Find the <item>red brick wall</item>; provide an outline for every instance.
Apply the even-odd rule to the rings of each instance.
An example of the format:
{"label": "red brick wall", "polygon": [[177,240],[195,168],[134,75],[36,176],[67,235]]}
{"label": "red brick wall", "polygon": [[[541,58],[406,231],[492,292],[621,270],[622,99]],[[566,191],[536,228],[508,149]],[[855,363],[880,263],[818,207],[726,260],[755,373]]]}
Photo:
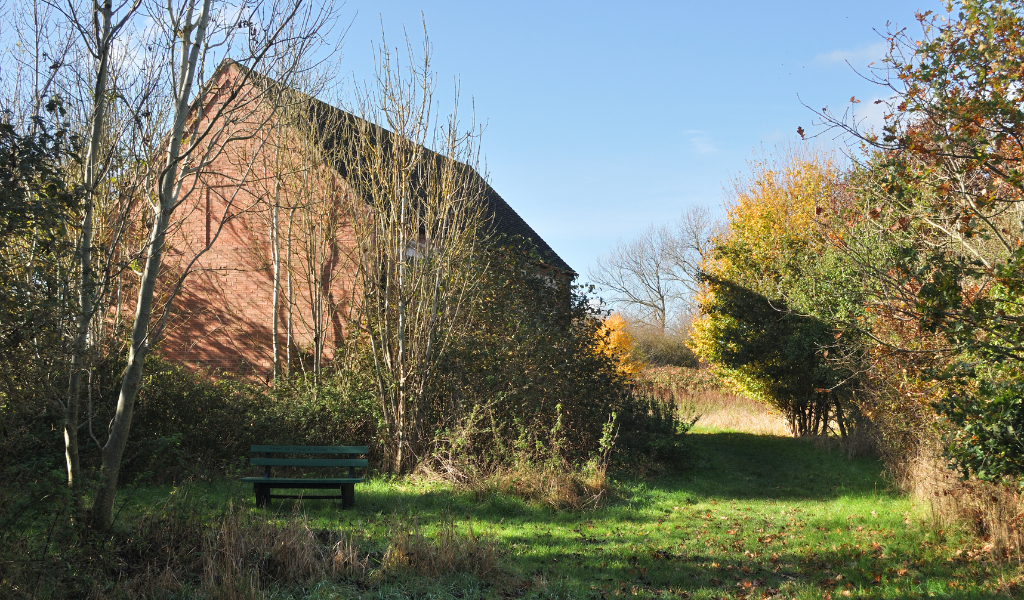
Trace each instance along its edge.
{"label": "red brick wall", "polygon": [[[348,189],[335,173],[316,172],[312,178],[302,160],[284,160],[278,149],[291,145],[289,156],[302,156],[294,147],[301,144],[292,131],[280,139],[268,139],[273,129],[266,124],[267,115],[256,111],[236,133],[243,134],[249,126],[250,139],[223,144],[215,161],[201,174],[175,214],[175,225],[168,238],[165,294],[191,261],[191,270],[171,304],[171,316],[157,349],[164,357],[191,366],[249,375],[268,381],[272,373],[273,287],[270,205],[275,197],[282,206],[279,220],[282,274],[281,278],[278,345],[282,364],[285,360],[287,301],[285,252],[289,213],[295,214],[298,226],[293,225],[291,268],[294,294],[293,317],[293,352],[310,351],[313,343],[312,309],[308,275],[310,260],[327,276],[335,313],[326,332],[326,356],[330,357],[334,339],[341,335],[355,308],[355,268],[348,256],[355,238],[351,223],[342,216],[335,218],[327,234],[319,231],[321,239],[334,240],[321,245],[322,252],[309,253],[304,246],[303,224],[324,221],[307,215],[307,208],[326,214],[342,206],[341,197]],[[232,77],[231,72],[218,74],[222,78]],[[303,206],[293,212],[287,206]],[[308,183],[319,179],[321,186]]]}

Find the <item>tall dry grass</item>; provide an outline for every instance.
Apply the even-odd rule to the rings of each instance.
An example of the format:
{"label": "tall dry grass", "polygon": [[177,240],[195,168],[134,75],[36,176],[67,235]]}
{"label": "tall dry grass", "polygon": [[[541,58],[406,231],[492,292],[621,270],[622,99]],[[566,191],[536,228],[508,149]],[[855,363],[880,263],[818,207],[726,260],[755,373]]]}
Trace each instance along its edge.
{"label": "tall dry grass", "polygon": [[728,384],[709,369],[695,369],[683,367],[656,367],[648,369],[637,378],[638,390],[665,402],[674,403],[685,420],[697,419],[695,430],[712,432],[731,431],[765,435],[792,436],[790,425],[785,418],[764,404],[729,391]]}
{"label": "tall dry grass", "polygon": [[967,525],[984,544],[979,551],[988,553],[997,558],[1024,559],[1024,495],[1006,485],[961,478],[958,473],[949,469],[937,446],[922,449],[918,456],[908,463],[901,485],[915,496],[927,504],[932,524],[936,529],[943,530],[959,525]]}
{"label": "tall dry grass", "polygon": [[450,483],[459,489],[471,492],[479,501],[497,494],[517,497],[534,504],[547,506],[559,510],[579,510],[596,508],[608,496],[610,489],[607,477],[608,456],[577,468],[557,460],[535,461],[525,457],[508,465],[494,463],[481,465],[469,458],[456,459],[445,455],[420,464],[415,474],[420,480]]}
{"label": "tall dry grass", "polygon": [[549,506],[556,509],[580,510],[588,508],[596,508],[609,491],[606,476],[606,467],[574,469],[549,463],[535,464],[524,463],[512,467],[499,469],[489,477],[479,481],[476,490],[478,495],[486,495],[494,492],[521,497],[528,501]]}
{"label": "tall dry grass", "polygon": [[936,413],[934,401],[944,392],[928,382],[902,376],[910,368],[919,373],[924,369],[901,356],[899,360],[893,359],[876,362],[871,376],[866,381],[868,386],[860,401],[862,413],[871,418],[871,424],[877,434],[879,452],[894,483],[903,491],[912,495],[926,506],[931,523],[937,533],[953,527],[968,529],[981,542],[975,549],[965,548],[963,552],[974,552],[979,549],[997,559],[1024,560],[1024,497],[1014,487],[962,478],[960,473],[950,469],[948,459],[943,455],[945,436],[952,425]]}
{"label": "tall dry grass", "polygon": [[397,519],[392,523],[390,541],[379,566],[374,573],[374,578],[378,580],[405,575],[411,571],[423,576],[435,578],[455,573],[469,573],[483,580],[498,574],[500,554],[498,546],[492,536],[474,531],[472,523],[467,523],[465,532],[460,531],[453,517],[449,514],[443,518],[432,538],[424,535],[418,518],[406,519]]}
{"label": "tall dry grass", "polygon": [[713,432],[730,431],[761,435],[792,436],[791,429],[786,419],[762,403],[730,392],[714,390],[676,394],[675,401],[681,410],[698,418],[694,429]]}
{"label": "tall dry grass", "polygon": [[259,600],[267,597],[273,588],[281,586],[296,586],[324,580],[364,580],[366,575],[366,561],[358,556],[347,534],[341,531],[314,531],[305,517],[296,510],[289,519],[269,521],[262,515],[230,507],[227,512],[211,526],[204,524],[197,514],[169,514],[145,517],[135,542],[151,549],[149,556],[138,556],[139,563],[131,566],[110,593],[97,596],[109,598],[136,598],[162,595],[230,600]]}
{"label": "tall dry grass", "polygon": [[469,573],[483,579],[500,574],[500,547],[493,537],[473,530],[470,524],[461,529],[449,515],[438,524],[434,535],[426,535],[418,519],[395,517],[390,524],[384,552],[372,550],[379,546],[361,532],[329,529],[314,530],[297,505],[290,518],[269,520],[265,514],[232,508],[210,527],[195,519],[171,515],[153,518],[160,522],[139,529],[144,538],[136,538],[132,545],[150,548],[147,556],[136,556],[136,564],[129,565],[111,591],[95,590],[95,598],[185,597],[224,600],[261,600],[277,596],[281,589],[302,588],[324,581],[370,587],[384,580],[412,576],[434,578],[460,573]]}

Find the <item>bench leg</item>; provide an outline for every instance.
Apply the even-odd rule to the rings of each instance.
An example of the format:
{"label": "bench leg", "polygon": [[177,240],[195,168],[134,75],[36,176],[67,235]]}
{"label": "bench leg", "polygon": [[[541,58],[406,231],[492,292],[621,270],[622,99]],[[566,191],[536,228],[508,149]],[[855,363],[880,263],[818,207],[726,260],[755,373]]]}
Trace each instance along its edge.
{"label": "bench leg", "polygon": [[255,483],[254,486],[255,498],[256,506],[259,508],[264,508],[269,507],[271,499],[270,498],[270,490],[269,485],[265,484]]}
{"label": "bench leg", "polygon": [[347,509],[354,506],[354,483],[346,483],[341,485],[342,499],[342,509]]}

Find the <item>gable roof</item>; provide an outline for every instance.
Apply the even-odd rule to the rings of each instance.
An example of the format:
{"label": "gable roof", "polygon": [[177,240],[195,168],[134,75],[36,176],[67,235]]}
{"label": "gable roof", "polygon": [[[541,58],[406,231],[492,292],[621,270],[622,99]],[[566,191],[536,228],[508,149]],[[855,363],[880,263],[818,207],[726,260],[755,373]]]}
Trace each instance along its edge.
{"label": "gable roof", "polygon": [[[481,184],[485,209],[497,234],[510,237],[519,237],[534,246],[543,264],[574,276],[577,274],[516,212],[486,181],[475,169],[463,163],[457,163],[460,167],[470,170],[472,174]],[[385,128],[291,88],[291,92],[309,98],[309,108],[306,114],[309,119],[309,125],[322,131],[327,123],[344,123],[348,131],[362,129],[385,141],[395,135]],[[218,74],[227,69],[234,68],[245,72],[250,81],[283,89],[288,89],[278,82],[229,58],[225,58],[207,81],[207,86],[212,85]],[[317,136],[322,144],[335,146],[341,142],[338,135],[345,135],[339,132],[332,136]],[[423,149],[434,160],[453,160],[428,148]],[[347,168],[340,162],[333,166],[343,177],[347,177]],[[192,110],[196,108],[205,92],[194,100]],[[329,152],[334,148],[324,147]]]}
{"label": "gable roof", "polygon": [[[476,170],[464,163],[456,163],[462,168],[469,170],[481,187],[485,211],[492,224],[494,233],[504,236],[519,237],[534,246],[541,260],[545,265],[573,275],[577,274],[543,239],[486,181]],[[369,131],[371,135],[377,139],[386,140],[395,135],[387,129],[312,97],[307,114],[309,125],[322,131],[330,123],[341,124],[332,136],[318,136],[321,142],[329,152],[344,142],[341,138],[353,131]],[[424,147],[428,160],[448,161],[453,160]],[[334,167],[343,177],[347,177],[347,169],[345,164],[338,162]]]}

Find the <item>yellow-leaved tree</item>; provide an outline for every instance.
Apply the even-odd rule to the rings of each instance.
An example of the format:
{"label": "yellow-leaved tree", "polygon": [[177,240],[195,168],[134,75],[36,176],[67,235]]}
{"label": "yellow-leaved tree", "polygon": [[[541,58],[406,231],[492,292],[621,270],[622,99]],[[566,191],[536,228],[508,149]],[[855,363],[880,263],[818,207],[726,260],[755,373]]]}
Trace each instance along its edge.
{"label": "yellow-leaved tree", "polygon": [[842,398],[849,375],[828,362],[826,351],[836,335],[825,314],[832,308],[824,298],[845,296],[829,293],[828,287],[839,280],[815,218],[816,208],[827,203],[843,178],[834,156],[821,151],[783,149],[772,156],[753,162],[749,176],[736,180],[732,200],[727,204],[728,229],[715,240],[715,249],[703,265],[702,287],[699,294],[700,316],[694,321],[691,347],[699,357],[715,366],[745,394],[780,409],[790,420],[794,434],[824,434],[834,421],[845,437],[847,404]]}
{"label": "yellow-leaved tree", "polygon": [[627,329],[628,323],[626,319],[618,313],[614,313],[603,320],[602,325],[598,332],[599,339],[597,346],[597,351],[602,353],[614,360],[620,373],[631,379],[642,372],[646,365],[642,360],[638,360],[633,349],[634,345],[633,337]]}

